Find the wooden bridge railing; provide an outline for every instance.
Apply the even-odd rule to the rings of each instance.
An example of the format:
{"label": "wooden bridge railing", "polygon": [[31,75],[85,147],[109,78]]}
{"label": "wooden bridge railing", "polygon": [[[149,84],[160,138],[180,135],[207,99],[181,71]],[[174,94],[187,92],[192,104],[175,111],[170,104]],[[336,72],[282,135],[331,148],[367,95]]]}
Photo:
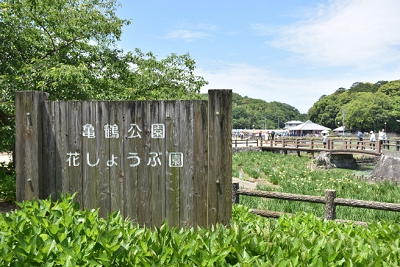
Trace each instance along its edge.
{"label": "wooden bridge railing", "polygon": [[329,139],[325,146],[321,139],[287,138],[281,138],[283,139],[265,140],[259,139],[253,140],[245,139],[241,140],[237,139],[232,139],[232,147],[243,147],[254,146],[278,150],[282,149],[286,150],[303,151],[326,151],[342,153],[359,153],[375,155],[380,155],[383,149],[390,151],[400,151],[400,140],[394,139],[389,139],[381,141],[371,142],[369,140],[361,141],[355,138],[343,139]]}
{"label": "wooden bridge railing", "polygon": [[[299,149],[322,150],[369,150],[380,152],[382,146],[380,142],[360,141],[357,139],[329,139],[325,145],[321,139],[301,139],[297,138],[295,139],[285,139],[265,140],[260,142],[260,146],[267,147],[273,147]],[[389,143],[389,139],[384,142],[385,147],[389,146],[393,146],[394,144]],[[399,143],[399,149],[400,147],[400,141]]]}
{"label": "wooden bridge railing", "polygon": [[[348,221],[344,220],[336,219],[336,206],[346,206],[360,208],[376,209],[379,210],[400,212],[400,204],[358,200],[352,199],[336,198],[336,190],[325,189],[325,196],[319,196],[303,195],[287,193],[268,191],[251,190],[243,189],[239,189],[239,183],[232,183],[232,203],[239,204],[239,195],[244,195],[258,197],[269,198],[293,201],[298,201],[316,203],[325,204],[325,219],[339,221]],[[273,211],[261,210],[253,209],[251,212],[264,217],[274,218],[278,218],[283,215],[293,215],[288,213]],[[359,224],[366,225],[366,222],[353,222]]]}
{"label": "wooden bridge railing", "polygon": [[246,147],[251,146],[260,146],[262,144],[262,140],[256,139],[258,140],[251,140],[247,139],[241,140],[237,139],[233,139],[232,142],[233,147],[244,146]]}

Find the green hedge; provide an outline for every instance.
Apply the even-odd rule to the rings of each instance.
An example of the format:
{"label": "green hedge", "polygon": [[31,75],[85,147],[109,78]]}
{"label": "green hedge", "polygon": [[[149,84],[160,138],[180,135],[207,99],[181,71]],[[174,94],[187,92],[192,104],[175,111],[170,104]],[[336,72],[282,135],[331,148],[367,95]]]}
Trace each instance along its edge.
{"label": "green hedge", "polygon": [[79,205],[73,202],[73,196],[65,195],[63,200],[52,205],[50,200],[28,201],[20,204],[21,209],[13,212],[0,215],[0,266],[364,266],[398,266],[400,255],[400,225],[388,222],[372,223],[369,228],[349,224],[345,225],[322,221],[311,215],[300,214],[290,218],[284,217],[278,220],[262,218],[250,213],[248,209],[240,205],[234,206],[233,220],[229,228],[219,224],[211,229],[186,229],[170,228],[166,222],[161,227],[153,229],[145,228],[122,218],[118,213],[110,214],[107,219],[99,218],[97,210],[80,210]]}

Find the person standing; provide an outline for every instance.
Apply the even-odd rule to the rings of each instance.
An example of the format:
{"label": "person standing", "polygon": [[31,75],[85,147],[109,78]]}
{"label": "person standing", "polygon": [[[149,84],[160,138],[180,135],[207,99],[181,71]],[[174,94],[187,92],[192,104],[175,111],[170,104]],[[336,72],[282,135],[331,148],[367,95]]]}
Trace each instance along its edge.
{"label": "person standing", "polygon": [[275,132],[273,130],[271,133],[271,139],[274,140]]}
{"label": "person standing", "polygon": [[376,138],[375,133],[372,131],[370,131],[370,148],[374,150],[375,150],[375,146]]}
{"label": "person standing", "polygon": [[362,149],[364,149],[363,142],[363,134],[359,129],[358,133],[358,137],[359,141],[357,144],[357,148],[358,150],[358,146],[361,142],[361,144]]}
{"label": "person standing", "polygon": [[386,141],[386,133],[384,129],[383,128],[381,132],[380,130],[378,137],[380,145],[381,148],[384,142],[385,139]]}
{"label": "person standing", "polygon": [[322,134],[323,136],[322,140],[323,142],[324,148],[326,148],[326,146],[328,139],[328,134],[324,133]]}

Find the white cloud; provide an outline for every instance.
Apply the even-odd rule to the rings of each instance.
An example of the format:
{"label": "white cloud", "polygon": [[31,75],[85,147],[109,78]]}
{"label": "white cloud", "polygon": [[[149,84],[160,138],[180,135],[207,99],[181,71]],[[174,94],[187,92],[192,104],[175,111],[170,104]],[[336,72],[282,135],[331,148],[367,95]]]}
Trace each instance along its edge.
{"label": "white cloud", "polygon": [[[268,102],[275,101],[286,103],[295,107],[302,113],[306,113],[321,96],[331,94],[341,87],[349,88],[355,82],[370,82],[374,83],[381,80],[392,81],[400,78],[400,36],[398,32],[400,28],[400,0],[333,0],[324,5],[320,5],[303,13],[302,20],[283,26],[256,24],[251,25],[252,30],[255,34],[268,36],[270,45],[290,52],[288,60],[292,71],[296,71],[296,78],[290,77],[291,73],[277,72],[286,70],[272,65],[268,67],[256,67],[250,64],[231,64],[219,63],[218,69],[210,63],[206,69],[200,69],[195,73],[204,77],[210,84],[203,89],[203,93],[210,89],[231,89],[236,93],[253,98],[262,99]],[[301,66],[299,70],[294,70],[297,66]]]}
{"label": "white cloud", "polygon": [[208,33],[199,31],[183,30],[176,30],[168,33],[166,36],[167,39],[182,39],[187,42],[191,42],[195,40],[196,39],[201,39],[211,36]]}
{"label": "white cloud", "polygon": [[318,100],[320,96],[324,94],[320,89],[326,86],[325,82],[313,82],[305,80],[288,79],[280,77],[275,73],[269,71],[245,64],[232,64],[224,66],[220,69],[212,72],[199,69],[196,74],[204,77],[210,84],[202,89],[202,93],[206,93],[208,89],[232,89],[234,93],[253,98],[264,100],[268,102],[276,101],[289,104],[293,106],[303,113],[306,113],[311,106]]}
{"label": "white cloud", "polygon": [[264,100],[268,102],[275,101],[288,104],[295,107],[302,113],[306,113],[321,96],[331,94],[341,87],[349,88],[355,81],[366,82],[376,82],[380,80],[392,81],[398,79],[399,75],[399,71],[383,73],[367,73],[356,76],[360,79],[355,79],[354,76],[333,75],[329,78],[323,77],[306,77],[299,79],[287,78],[271,71],[246,64],[230,64],[218,63],[218,69],[210,70],[205,70],[200,68],[196,70],[196,75],[204,76],[205,80],[209,81],[209,85],[202,88],[202,93],[206,93],[210,89],[231,89],[242,96]]}
{"label": "white cloud", "polygon": [[214,25],[206,23],[193,24],[183,23],[178,26],[179,29],[171,31],[165,36],[165,38],[170,39],[182,39],[187,42],[191,42],[198,39],[203,39],[212,36],[212,32],[215,32],[218,28]]}
{"label": "white cloud", "polygon": [[290,25],[272,28],[268,26],[257,24],[251,26],[255,32],[267,34],[276,33],[276,38],[271,41],[271,45],[297,53],[303,59],[318,65],[329,66],[343,66],[348,65],[360,68],[367,68],[374,67],[378,64],[382,65],[391,64],[399,64],[400,56],[400,35],[398,31],[400,27],[400,0],[355,0],[351,1],[339,0],[330,2],[332,4],[318,6],[313,16],[306,19]]}

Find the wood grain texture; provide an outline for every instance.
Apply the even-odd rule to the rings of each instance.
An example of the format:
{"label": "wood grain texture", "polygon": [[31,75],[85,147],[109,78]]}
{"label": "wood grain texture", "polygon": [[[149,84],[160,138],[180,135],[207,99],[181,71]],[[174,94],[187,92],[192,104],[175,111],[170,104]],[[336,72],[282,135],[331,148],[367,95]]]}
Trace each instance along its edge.
{"label": "wood grain texture", "polygon": [[[232,148],[231,137],[232,94],[230,90],[213,90],[208,101],[201,100],[185,101],[178,100],[166,101],[45,101],[44,94],[36,92],[23,92],[16,95],[17,121],[17,173],[18,200],[50,197],[54,201],[60,199],[62,193],[76,193],[76,200],[80,202],[82,208],[99,209],[99,215],[105,217],[111,212],[120,211],[124,218],[129,218],[146,227],[160,226],[165,219],[172,227],[205,227],[219,222],[228,224],[231,217],[231,163]],[[27,177],[32,177],[28,187]],[[27,120],[26,112],[30,114]]]}

